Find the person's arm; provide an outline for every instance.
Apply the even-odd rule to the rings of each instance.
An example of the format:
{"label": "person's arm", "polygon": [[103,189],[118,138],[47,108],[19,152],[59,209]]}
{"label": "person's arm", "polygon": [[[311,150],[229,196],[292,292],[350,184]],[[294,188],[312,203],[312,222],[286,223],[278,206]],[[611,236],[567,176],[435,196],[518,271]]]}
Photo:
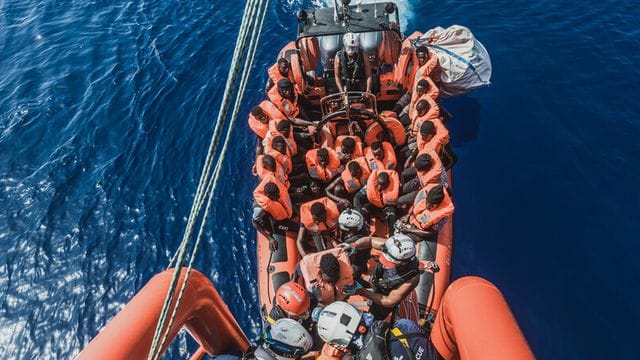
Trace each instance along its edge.
{"label": "person's arm", "polygon": [[316,126],[314,125],[316,124],[311,121],[306,120],[298,118],[292,117],[288,117],[288,119],[293,125],[302,126]]}
{"label": "person's arm", "polygon": [[[253,218],[252,223],[254,227],[257,231],[268,239],[269,243],[269,247],[272,252],[277,250],[277,242],[273,237],[264,227],[264,226],[254,219]],[[264,216],[268,216],[270,215],[266,215]]]}
{"label": "person's arm", "polygon": [[341,70],[340,59],[338,55],[336,54],[334,58],[334,72],[335,82],[338,89],[340,93],[344,93],[343,85],[341,79]]}
{"label": "person's arm", "polygon": [[309,121],[308,120],[310,119],[304,110],[301,106],[298,106],[299,112],[298,116],[299,116],[305,120]]}
{"label": "person's arm", "polygon": [[363,53],[365,57],[364,61],[365,73],[367,78],[366,83],[366,92],[371,93],[372,86],[373,82],[372,71],[370,62],[367,56]]}
{"label": "person's arm", "polygon": [[298,233],[296,244],[297,249],[301,257],[304,257],[306,254],[305,250],[304,252],[303,242],[306,234],[306,230],[302,224],[301,223]]}
{"label": "person's arm", "polygon": [[391,291],[388,295],[384,295],[376,293],[371,292],[366,289],[362,288],[358,289],[357,293],[362,296],[369,299],[376,304],[386,307],[394,307],[398,305],[418,284],[420,277],[416,275],[409,281],[400,285],[399,287]]}
{"label": "person's arm", "polygon": [[347,199],[339,197],[333,193],[334,190],[337,184],[339,184],[342,180],[341,176],[337,176],[327,187],[325,191],[326,195],[332,200],[336,202],[339,206],[345,209],[351,206],[351,204]]}

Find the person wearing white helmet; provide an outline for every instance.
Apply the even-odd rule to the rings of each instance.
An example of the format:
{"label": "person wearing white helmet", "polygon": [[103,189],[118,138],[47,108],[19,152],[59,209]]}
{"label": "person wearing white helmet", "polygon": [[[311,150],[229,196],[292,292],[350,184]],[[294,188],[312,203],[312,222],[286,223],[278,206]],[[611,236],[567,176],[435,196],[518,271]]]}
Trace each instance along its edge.
{"label": "person wearing white helmet", "polygon": [[360,47],[359,38],[357,34],[353,33],[346,33],[343,37],[343,49],[337,52],[334,59],[334,70],[336,85],[340,92],[343,93],[346,91],[362,91],[371,92],[372,84],[373,80],[371,66],[366,56]]}
{"label": "person wearing white helmet", "polygon": [[402,319],[395,321],[391,327],[383,321],[374,321],[370,314],[362,314],[350,304],[343,302],[335,302],[324,308],[318,318],[318,334],[322,340],[326,342],[320,358],[340,358],[350,352],[356,360],[363,359],[419,359],[423,360],[439,358],[435,349],[428,340],[427,335],[419,326],[410,320]]}
{"label": "person wearing white helmet", "polygon": [[416,247],[414,241],[406,235],[401,233],[397,233],[387,239],[369,236],[360,238],[343,249],[347,252],[370,248],[380,249],[383,253],[378,259],[378,263],[373,271],[371,279],[373,292],[366,289],[358,289],[356,293],[365,297],[373,302],[369,312],[378,320],[382,320],[394,310],[397,305],[417,287],[420,275],[419,262],[416,256]]}
{"label": "person wearing white helmet", "polygon": [[312,337],[309,333],[298,321],[287,318],[276,320],[274,324],[267,326],[263,338],[263,345],[257,348],[254,352],[255,358],[261,360],[275,360],[298,359],[309,352],[313,345]]}
{"label": "person wearing white helmet", "polygon": [[349,252],[349,256],[352,265],[354,277],[357,282],[361,275],[368,272],[368,261],[371,256],[370,248],[355,251],[355,249],[350,245],[364,236],[368,235],[368,225],[365,221],[364,216],[356,210],[350,208],[343,211],[340,215],[338,220],[339,224],[339,242],[338,246],[345,248]]}

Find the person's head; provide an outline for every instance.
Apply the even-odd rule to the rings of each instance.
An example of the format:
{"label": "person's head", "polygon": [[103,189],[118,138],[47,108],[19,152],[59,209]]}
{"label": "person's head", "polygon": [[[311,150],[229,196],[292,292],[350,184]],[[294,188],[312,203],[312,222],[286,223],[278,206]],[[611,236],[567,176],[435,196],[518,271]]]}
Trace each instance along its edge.
{"label": "person's head", "polygon": [[311,205],[310,211],[312,216],[313,221],[317,223],[321,223],[326,221],[326,215],[327,215],[325,206],[320,202],[316,202]]}
{"label": "person's head", "polygon": [[276,124],[276,129],[287,138],[290,134],[291,128],[291,123],[289,120],[285,119],[280,121]]}
{"label": "person's head", "polygon": [[276,292],[276,303],[285,313],[287,317],[297,320],[306,320],[309,316],[310,299],[309,295],[301,285],[295,282],[291,281],[280,286]]}
{"label": "person's head", "polygon": [[416,85],[416,93],[418,97],[420,97],[426,93],[429,90],[430,86],[429,82],[425,79],[420,79]]}
{"label": "person's head", "polygon": [[338,259],[332,254],[327,254],[321,255],[320,262],[320,273],[323,280],[327,283],[334,285],[337,283],[340,278],[340,267]]}
{"label": "person's head", "polygon": [[318,182],[314,181],[313,180],[310,184],[309,188],[312,194],[315,195],[319,195],[322,191],[322,187],[320,186]]}
{"label": "person's head", "polygon": [[347,168],[352,177],[359,179],[362,175],[363,171],[360,165],[357,161],[352,161],[347,164]]}
{"label": "person's head", "polygon": [[371,149],[374,156],[377,160],[383,160],[384,158],[384,149],[381,141],[376,141],[371,144]]}
{"label": "person's head", "polygon": [[284,98],[288,99],[292,99],[294,96],[292,83],[287,78],[283,78],[278,81],[277,85],[279,94]]}
{"label": "person's head", "polygon": [[283,136],[280,135],[276,136],[272,139],[272,148],[279,152],[283,154],[286,154],[286,147],[287,149],[286,141]]}
{"label": "person's head", "polygon": [[327,149],[325,148],[321,148],[317,150],[317,154],[318,164],[322,167],[326,167],[329,163],[329,153]]}
{"label": "person's head", "polygon": [[347,232],[351,232],[351,233],[360,231],[364,225],[364,218],[362,214],[356,210],[348,209],[343,211],[340,215],[338,220],[339,226],[341,230]]}
{"label": "person's head", "polygon": [[277,62],[278,71],[279,71],[281,75],[286,76],[288,75],[289,69],[289,61],[285,58],[279,58]]}
{"label": "person's head", "polygon": [[342,151],[344,154],[348,154],[352,155],[355,151],[356,143],[354,139],[350,137],[348,137],[343,140],[342,145]]}
{"label": "person's head", "polygon": [[356,335],[362,331],[359,331],[362,319],[362,315],[358,310],[348,303],[341,301],[337,301],[325,307],[319,315],[317,325],[318,334],[323,341],[341,349],[347,349]]}
{"label": "person's head", "polygon": [[277,201],[278,200],[280,196],[280,192],[278,187],[275,183],[271,182],[266,183],[264,189],[265,194],[269,199],[273,201]]}
{"label": "person's head", "polygon": [[430,190],[427,196],[427,207],[428,209],[432,209],[437,207],[441,204],[444,199],[445,196],[444,191],[444,187],[441,185],[437,185],[439,186],[436,186]]}
{"label": "person's head", "polygon": [[425,64],[429,57],[429,53],[427,47],[425,46],[420,46],[416,48],[416,56],[418,60],[419,65],[421,66]]}
{"label": "person's head", "polygon": [[382,257],[380,257],[381,263],[384,266],[389,268],[401,264],[405,264],[413,260],[416,254],[416,249],[414,241],[405,234],[397,233],[388,239],[387,239],[382,247]]}
{"label": "person's head", "polygon": [[377,176],[377,185],[378,191],[380,191],[386,189],[390,184],[390,178],[387,172],[379,172]]}
{"label": "person's head", "polygon": [[346,55],[350,56],[354,56],[358,53],[359,47],[359,38],[357,34],[353,33],[346,33],[343,37],[343,47]]}
{"label": "person's head", "polygon": [[416,107],[416,111],[419,117],[426,115],[429,110],[430,110],[430,106],[427,100],[421,100],[417,102]]}
{"label": "person's head", "polygon": [[435,126],[433,122],[429,120],[426,120],[421,124],[419,132],[421,137],[423,141],[428,141],[435,136],[436,131]]}
{"label": "person's head", "polygon": [[414,165],[417,171],[424,172],[430,170],[432,166],[432,159],[430,155],[426,154],[420,154],[415,160],[415,161]]}
{"label": "person's head", "polygon": [[313,345],[313,341],[312,337],[306,329],[298,321],[287,318],[277,320],[273,325],[267,325],[263,338],[263,348],[273,356],[277,360],[283,360],[298,359],[309,352]]}
{"label": "person's head", "polygon": [[262,123],[266,123],[270,122],[268,117],[260,106],[254,106],[251,111],[251,115],[255,118]]}
{"label": "person's head", "polygon": [[263,155],[261,161],[262,167],[266,170],[273,172],[275,172],[277,168],[276,160],[270,155]]}

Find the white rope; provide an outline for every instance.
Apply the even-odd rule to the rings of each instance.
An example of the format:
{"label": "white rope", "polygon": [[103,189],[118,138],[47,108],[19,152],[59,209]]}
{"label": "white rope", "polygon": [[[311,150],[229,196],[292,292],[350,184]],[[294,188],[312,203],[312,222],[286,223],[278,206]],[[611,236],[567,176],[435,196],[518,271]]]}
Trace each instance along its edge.
{"label": "white rope", "polygon": [[[248,34],[251,24],[258,23],[254,15],[259,4],[265,0],[248,0],[245,6],[244,14],[238,35],[229,73],[221,106],[203,170],[198,186],[183,239],[178,250],[170,262],[169,268],[175,259],[176,263],[172,280],[167,293],[155,332],[148,359],[154,360],[160,357],[159,351],[163,347],[171,325],[168,326],[159,346],[160,335],[166,320],[169,307],[173,297],[184,259],[196,221],[200,214],[205,199],[208,195],[211,202],[213,184],[211,174],[211,168],[231,101],[231,95],[236,84],[239,70],[239,59],[246,48]],[[180,297],[174,306],[171,322],[173,321],[184,287],[181,287]],[[183,283],[185,285],[190,272],[189,267]],[[191,265],[195,256],[195,251],[189,264]],[[215,168],[218,169],[220,164],[219,158]],[[225,138],[225,143],[229,142]],[[243,74],[243,78],[247,76]]]}
{"label": "white rope", "polygon": [[215,190],[222,167],[232,132],[246,88],[257,50],[269,3],[270,0],[259,0],[260,4],[257,6],[261,8],[262,14],[258,13],[255,18],[256,25],[253,29],[246,58],[243,67],[243,72],[230,121],[227,130],[224,143],[214,170],[214,175],[210,178],[210,182],[207,187],[209,190],[207,204],[195,243],[190,258],[186,273],[181,285],[179,293],[171,314],[170,320],[164,332],[159,348],[162,348],[168,337],[171,328],[177,314],[177,309],[181,301],[183,295],[203,236],[206,223],[213,201],[215,194]]}

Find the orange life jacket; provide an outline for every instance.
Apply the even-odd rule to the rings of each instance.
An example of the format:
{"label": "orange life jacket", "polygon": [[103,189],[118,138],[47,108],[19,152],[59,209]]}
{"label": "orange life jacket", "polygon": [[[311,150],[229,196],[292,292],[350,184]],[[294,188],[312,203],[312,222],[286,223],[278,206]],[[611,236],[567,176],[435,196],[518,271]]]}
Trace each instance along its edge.
{"label": "orange life jacket", "polygon": [[290,183],[286,172],[282,165],[276,160],[276,170],[272,171],[265,169],[262,163],[262,158],[263,160],[264,155],[260,155],[256,157],[255,166],[255,175],[258,176],[261,180],[270,175],[275,177],[284,185],[288,188],[290,187]]}
{"label": "orange life jacket", "polygon": [[367,129],[365,133],[365,143],[370,146],[373,142],[382,140],[383,138],[382,134],[385,129],[389,132],[391,142],[395,145],[402,145],[406,143],[406,133],[404,127],[396,117],[381,117],[384,124],[384,128],[377,122],[372,123]]}
{"label": "orange life jacket", "polygon": [[[369,177],[371,172],[368,166],[367,160],[363,157],[359,157],[349,162],[341,174],[341,178],[343,182],[344,187],[349,193],[353,193],[362,188],[366,183]],[[362,175],[358,178],[354,178],[349,171],[348,164],[353,161],[357,162],[360,166],[362,170]]]}
{"label": "orange life jacket", "polygon": [[406,91],[412,88],[413,81],[417,70],[416,61],[414,58],[414,48],[411,43],[414,40],[423,35],[421,32],[416,31],[403,40],[400,55],[394,69],[394,81],[399,84],[403,84],[403,90]]}
{"label": "orange life jacket", "polygon": [[309,174],[312,178],[317,179],[321,181],[327,182],[333,179],[338,173],[340,165],[340,159],[338,154],[334,149],[326,148],[329,154],[329,162],[327,166],[323,168],[319,165],[317,153],[319,149],[314,149],[310,150],[306,153],[305,158],[306,163]]}
{"label": "orange life jacket", "polygon": [[[339,211],[335,202],[327,197],[322,197],[322,198],[303,203],[300,207],[300,221],[306,229],[312,232],[320,232],[335,229],[338,223]],[[311,214],[311,206],[317,202],[321,203],[325,206],[326,212],[326,221],[319,224],[315,223]]]}
{"label": "orange life jacket", "polygon": [[[436,102],[440,94],[440,90],[431,78],[427,77],[425,80],[429,83],[429,88],[426,93],[419,98],[418,97],[416,89],[417,87],[417,81],[415,84],[412,91],[412,94],[410,103],[409,114],[414,114],[413,110],[418,101],[423,99],[427,97],[434,101],[430,103],[432,109],[434,102],[437,106]],[[439,107],[438,112],[439,114]]]}
{"label": "orange life jacket", "polygon": [[264,123],[260,121],[254,116],[250,113],[248,119],[248,124],[250,128],[259,138],[263,139],[266,135],[269,128],[269,122],[265,123]]}
{"label": "orange life jacket", "polygon": [[300,41],[300,58],[302,65],[304,71],[316,71],[318,62],[320,59],[320,53],[319,42],[318,38],[314,36],[315,37],[306,37]]}
{"label": "orange life jacket", "polygon": [[367,147],[364,152],[364,155],[368,163],[371,170],[380,169],[392,170],[396,168],[396,156],[393,147],[390,143],[386,142],[382,142],[384,156],[383,160],[378,160],[374,155],[371,147]]}
{"label": "orange life jacket", "polygon": [[409,115],[412,120],[411,128],[414,134],[418,134],[422,123],[424,120],[428,120],[437,119],[440,117],[440,110],[438,104],[426,94],[425,94],[417,100],[415,104],[424,99],[429,103],[430,107],[426,114],[420,117],[415,109],[415,105],[410,109]]}
{"label": "orange life jacket", "polygon": [[[290,218],[292,215],[292,204],[287,189],[275,176],[267,175],[259,184],[253,193],[254,198],[257,204],[275,219],[279,221]],[[277,185],[280,192],[280,196],[277,201],[272,200],[268,198],[264,191],[264,188],[268,182],[272,182]]]}
{"label": "orange life jacket", "polygon": [[265,153],[271,156],[281,165],[284,170],[286,174],[290,174],[292,170],[292,160],[287,147],[286,155],[281,153],[276,150],[269,147],[265,147]]}
{"label": "orange life jacket", "polygon": [[417,193],[413,206],[408,213],[410,213],[409,220],[411,223],[420,229],[425,230],[429,229],[431,226],[435,230],[439,230],[444,224],[447,218],[453,214],[454,210],[454,205],[448,193],[445,188],[444,194],[444,198],[441,204],[434,209],[427,209],[427,196],[429,191],[439,184],[429,184]]}
{"label": "orange life jacket", "polygon": [[290,67],[286,77],[281,74],[278,68],[278,64],[277,62],[269,68],[267,72],[269,78],[272,82],[274,85],[272,86],[277,86],[278,81],[282,79],[286,78],[293,84],[295,84],[295,81]]}
{"label": "orange life jacket", "polygon": [[[305,255],[299,263],[300,269],[305,285],[306,289],[317,297],[319,304],[327,305],[345,298],[344,288],[353,286],[354,282],[353,275],[353,269],[348,255],[339,248],[330,249]],[[331,254],[337,258],[340,268],[339,272],[340,276],[335,286],[327,283],[323,280],[320,270],[320,265],[321,257],[326,254]]]}
{"label": "orange life jacket", "polygon": [[415,73],[414,83],[413,81],[412,88],[421,79],[425,78],[429,78],[433,80],[438,80],[431,77],[434,75],[436,75],[437,71],[434,71],[439,67],[439,62],[438,58],[436,54],[429,50],[428,51],[429,57],[424,65],[418,67],[418,60],[414,50],[414,59],[415,63],[418,68]]}
{"label": "orange life jacket", "polygon": [[[432,150],[439,154],[441,153],[443,147],[448,143],[450,138],[448,129],[447,129],[439,118],[433,119],[428,119],[434,123],[436,134],[427,142],[423,141],[422,137],[419,133],[419,128],[418,126],[417,140],[416,138],[418,151],[427,151]],[[419,125],[420,127],[424,120],[420,120]]]}
{"label": "orange life jacket", "polygon": [[358,136],[342,135],[340,135],[335,139],[334,144],[335,151],[339,153],[339,154],[342,153],[342,145],[343,141],[347,138],[352,138],[355,142],[356,144],[355,149],[352,155],[352,158],[362,157],[363,155],[363,149],[362,142]]}
{"label": "orange life jacket", "polygon": [[268,91],[267,96],[280,112],[286,116],[292,117],[296,117],[299,113],[299,109],[297,103],[297,99],[298,95],[294,86],[294,99],[290,100],[283,97],[279,94],[277,85],[274,86]]}
{"label": "orange life jacket", "polygon": [[[383,208],[386,206],[393,206],[397,204],[398,196],[399,196],[400,182],[399,176],[395,170],[373,170],[370,175],[369,179],[367,182],[366,193],[368,201],[373,205],[379,208]],[[377,175],[382,172],[389,174],[390,183],[389,186],[381,191],[378,190],[377,185]]]}
{"label": "orange life jacket", "polygon": [[402,45],[402,41],[396,32],[392,31],[382,31],[382,41],[379,48],[379,56],[381,61],[385,64],[390,65],[395,65],[400,55]]}
{"label": "orange life jacket", "polygon": [[268,131],[264,139],[263,145],[271,147],[271,143],[273,138],[279,135],[284,138],[288,148],[292,157],[297,154],[297,145],[293,133],[293,124],[291,124],[290,132],[288,137],[286,137],[279,131],[277,129],[278,124],[286,119],[278,119],[269,122],[268,127]]}
{"label": "orange life jacket", "polygon": [[287,117],[279,110],[275,104],[268,100],[263,100],[259,105],[265,113],[269,118],[270,120],[279,119],[283,119]]}
{"label": "orange life jacket", "polygon": [[447,184],[447,177],[445,169],[439,156],[435,151],[428,149],[418,152],[417,157],[423,154],[427,154],[431,158],[432,164],[431,168],[425,172],[417,171],[417,176],[420,181],[421,187],[425,187],[429,184],[433,183],[445,185]]}

